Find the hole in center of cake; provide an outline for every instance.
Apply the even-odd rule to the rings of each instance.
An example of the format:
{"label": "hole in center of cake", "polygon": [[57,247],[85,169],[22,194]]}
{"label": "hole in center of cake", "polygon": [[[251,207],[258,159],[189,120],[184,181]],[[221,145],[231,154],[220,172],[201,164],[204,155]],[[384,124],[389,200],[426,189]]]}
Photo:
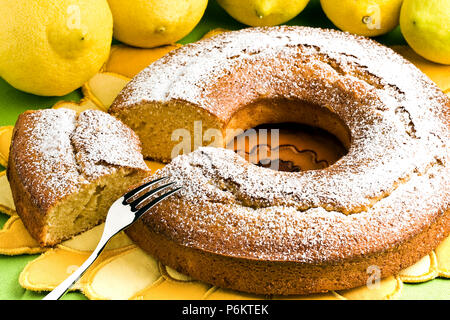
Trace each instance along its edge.
{"label": "hole in center of cake", "polygon": [[259,166],[279,171],[294,172],[323,169],[333,164],[346,154],[347,150],[339,139],[325,130],[307,125],[295,123],[280,123],[278,124],[264,124],[248,130],[234,138],[228,146],[248,161]]}
{"label": "hole in center of cake", "polygon": [[236,129],[236,134],[227,139],[227,148],[234,150],[248,161],[257,165],[279,171],[291,171],[289,172],[323,169],[335,163],[347,153],[351,145],[351,132],[343,119],[330,107],[314,104],[303,100],[278,97],[279,98],[262,98],[240,108],[234,113],[227,125],[227,129]]}

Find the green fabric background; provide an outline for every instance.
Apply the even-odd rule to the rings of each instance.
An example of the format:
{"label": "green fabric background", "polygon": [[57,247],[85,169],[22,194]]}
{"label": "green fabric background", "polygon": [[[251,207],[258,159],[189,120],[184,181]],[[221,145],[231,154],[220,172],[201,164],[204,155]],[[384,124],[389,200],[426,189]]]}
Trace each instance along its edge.
{"label": "green fabric background", "polygon": [[[16,90],[0,78],[0,126],[9,125],[14,125],[18,115],[26,110],[46,108],[50,107],[60,100],[71,101],[79,101],[82,96],[81,91],[77,90],[63,97],[42,97],[29,94]],[[0,299],[41,299],[45,294],[32,292],[24,289],[18,284],[18,276],[26,264],[36,258],[38,255],[0,256]],[[221,8],[216,4],[214,0],[210,0],[206,13],[201,21],[192,32],[179,42],[183,44],[195,41],[213,28],[223,28],[233,30],[246,27],[233,19]],[[436,279],[426,283],[413,285],[405,284],[401,299],[450,299],[450,280],[442,279]],[[330,28],[335,28],[324,14],[320,6],[319,0],[312,0],[303,12],[286,24],[293,25],[303,25],[315,27]],[[386,45],[407,44],[398,28],[388,34],[374,39]],[[75,292],[66,294],[63,299],[86,299],[82,294]],[[0,212],[0,228],[6,221],[8,217]],[[4,169],[0,165],[0,170]]]}

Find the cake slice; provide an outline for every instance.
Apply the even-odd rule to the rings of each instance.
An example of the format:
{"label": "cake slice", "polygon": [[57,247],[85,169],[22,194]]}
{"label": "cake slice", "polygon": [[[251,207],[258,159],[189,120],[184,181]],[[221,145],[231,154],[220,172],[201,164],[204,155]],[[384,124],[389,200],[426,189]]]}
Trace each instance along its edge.
{"label": "cake slice", "polygon": [[120,121],[104,112],[93,110],[88,110],[78,114],[74,111],[66,109],[47,109],[36,111],[28,111],[20,115],[14,129],[7,172],[17,212],[31,235],[43,246],[51,246],[91,228],[105,220],[110,205],[132,186],[137,184],[150,173],[141,154],[140,141],[134,132]]}

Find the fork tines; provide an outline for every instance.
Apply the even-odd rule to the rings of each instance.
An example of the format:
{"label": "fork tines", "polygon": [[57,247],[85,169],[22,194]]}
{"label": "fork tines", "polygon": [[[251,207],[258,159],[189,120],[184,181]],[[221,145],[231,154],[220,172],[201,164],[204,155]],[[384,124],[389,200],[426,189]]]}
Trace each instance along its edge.
{"label": "fork tines", "polygon": [[130,205],[132,211],[135,212],[139,210],[138,214],[139,213],[143,213],[153,206],[167,197],[180,190],[181,187],[176,188],[162,194],[149,202],[147,201],[151,199],[151,197],[157,193],[167,189],[175,184],[175,182],[170,182],[152,189],[151,187],[156,184],[162,181],[167,179],[169,177],[162,177],[155,180],[146,183],[136,188],[124,195],[123,205]]}

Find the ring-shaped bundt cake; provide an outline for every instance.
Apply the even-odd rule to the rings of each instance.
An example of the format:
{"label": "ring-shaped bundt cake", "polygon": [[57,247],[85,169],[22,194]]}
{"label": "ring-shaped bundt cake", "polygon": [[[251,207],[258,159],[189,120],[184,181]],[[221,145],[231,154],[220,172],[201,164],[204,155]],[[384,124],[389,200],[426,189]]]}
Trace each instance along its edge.
{"label": "ring-shaped bundt cake", "polygon": [[450,232],[449,205],[450,198],[449,141],[450,100],[422,72],[391,50],[368,39],[336,31],[313,28],[286,27],[252,28],[222,34],[177,49],[151,65],[134,78],[117,98],[110,112],[136,131],[142,141],[144,156],[170,161],[170,151],[177,142],[171,140],[171,133],[178,128],[192,129],[192,122],[201,120],[205,129],[250,128],[263,123],[296,122],[320,127],[336,135],[348,149],[348,153],[326,169],[298,172],[282,172],[259,167],[246,161],[231,150],[208,147],[174,158],[157,176],[169,176],[183,186],[182,192],[155,207],[128,231],[129,236],[140,246],[171,267],[194,278],[222,287],[262,294],[302,294],[349,288],[366,284],[371,266],[378,267],[382,277],[389,276],[414,263],[438,245]]}

